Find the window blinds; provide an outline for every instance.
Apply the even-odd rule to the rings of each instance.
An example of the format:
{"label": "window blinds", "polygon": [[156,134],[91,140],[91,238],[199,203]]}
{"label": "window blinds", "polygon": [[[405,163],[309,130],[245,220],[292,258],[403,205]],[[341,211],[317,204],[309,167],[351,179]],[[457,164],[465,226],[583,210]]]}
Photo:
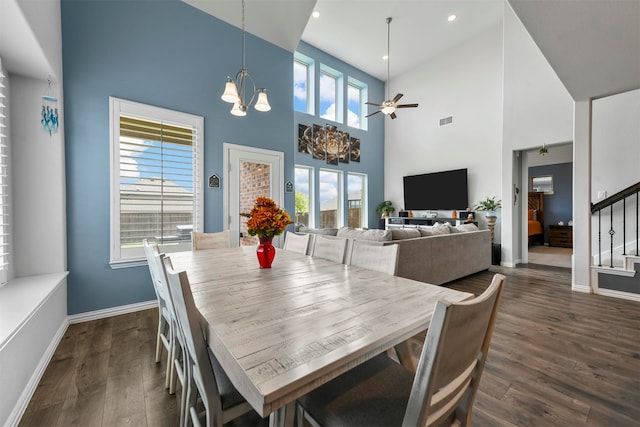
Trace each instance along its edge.
{"label": "window blinds", "polygon": [[2,67],[2,62],[0,57],[0,287],[7,282],[8,270],[9,246],[9,217],[8,194],[8,164],[9,160],[7,151],[8,151],[7,107],[8,103],[6,96],[6,87],[8,84],[5,73]]}
{"label": "window blinds", "polygon": [[140,246],[144,238],[154,240],[158,243],[171,244],[190,242],[194,221],[194,174],[196,129],[157,121],[120,115],[120,242],[121,248]]}

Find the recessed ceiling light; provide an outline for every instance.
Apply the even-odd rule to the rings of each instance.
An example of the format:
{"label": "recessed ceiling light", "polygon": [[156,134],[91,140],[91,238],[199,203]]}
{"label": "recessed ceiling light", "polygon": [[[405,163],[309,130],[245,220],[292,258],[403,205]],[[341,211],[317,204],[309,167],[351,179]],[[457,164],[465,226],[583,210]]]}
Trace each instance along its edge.
{"label": "recessed ceiling light", "polygon": [[456,20],[457,16],[454,14],[451,15],[447,18],[449,22],[452,22]]}
{"label": "recessed ceiling light", "polygon": [[387,56],[389,55],[383,55],[382,59],[386,61],[386,59],[387,61],[389,57]]}
{"label": "recessed ceiling light", "polygon": [[320,14],[318,11],[313,11],[312,16],[312,17],[317,18],[321,15]]}

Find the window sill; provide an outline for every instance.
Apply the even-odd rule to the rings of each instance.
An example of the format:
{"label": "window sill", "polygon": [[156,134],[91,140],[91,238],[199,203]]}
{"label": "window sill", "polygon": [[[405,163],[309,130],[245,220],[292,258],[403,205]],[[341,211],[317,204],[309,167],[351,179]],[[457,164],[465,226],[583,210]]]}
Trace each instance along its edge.
{"label": "window sill", "polygon": [[120,269],[134,267],[146,266],[148,265],[146,259],[137,259],[133,260],[126,260],[114,261],[110,261],[109,265],[110,265],[111,269]]}

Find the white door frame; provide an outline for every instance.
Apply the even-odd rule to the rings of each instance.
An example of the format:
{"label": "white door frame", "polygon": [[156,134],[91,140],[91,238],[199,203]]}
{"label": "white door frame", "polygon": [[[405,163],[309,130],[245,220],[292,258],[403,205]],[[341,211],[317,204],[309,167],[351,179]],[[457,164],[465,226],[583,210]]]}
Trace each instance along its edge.
{"label": "white door frame", "polygon": [[223,202],[224,222],[223,220],[224,230],[231,230],[231,240],[233,246],[238,246],[239,242],[239,230],[237,226],[238,222],[233,222],[231,216],[231,196],[232,187],[238,183],[239,179],[238,171],[240,169],[231,164],[232,155],[237,154],[239,160],[246,159],[250,161],[268,163],[273,166],[272,170],[271,195],[272,199],[281,207],[284,202],[284,153],[279,151],[270,150],[228,143],[223,143],[223,166],[224,186]]}

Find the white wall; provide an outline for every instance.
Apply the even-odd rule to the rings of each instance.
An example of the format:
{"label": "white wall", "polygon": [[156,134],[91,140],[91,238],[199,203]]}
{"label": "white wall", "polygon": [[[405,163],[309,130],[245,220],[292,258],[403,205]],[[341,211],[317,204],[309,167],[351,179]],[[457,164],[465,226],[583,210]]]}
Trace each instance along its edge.
{"label": "white wall", "polygon": [[606,191],[608,197],[640,181],[640,89],[608,97],[594,100],[592,104],[592,188],[591,197],[594,202],[599,201],[598,191]]}
{"label": "white wall", "polygon": [[[421,104],[415,109],[402,109],[397,112],[398,117],[394,120],[380,116],[373,119],[385,119],[385,198],[392,201],[397,210],[403,207],[403,176],[464,168],[468,168],[469,194],[469,206],[488,196],[500,196],[501,183],[500,150],[502,139],[502,26],[498,25],[475,38],[470,42],[453,49],[391,81],[389,93],[391,97],[398,92],[404,93],[403,102]],[[453,115],[453,124],[439,126],[439,119]],[[496,241],[500,241],[500,233],[496,228]]]}
{"label": "white wall", "polygon": [[50,136],[42,127],[39,121],[42,104],[42,95],[46,93],[48,87],[47,82],[17,75],[10,75],[11,89],[11,133],[12,157],[11,161],[13,222],[13,249],[14,271],[16,277],[66,271],[66,238],[64,160],[63,129]]}
{"label": "white wall", "polygon": [[[502,199],[513,201],[514,183],[520,188],[520,201],[526,200],[527,183],[511,173],[514,167],[519,170],[514,161],[514,152],[540,147],[544,144],[551,145],[573,141],[573,102],[568,92],[542,54],[533,40],[509,5],[505,2],[504,21],[504,93],[502,167],[504,179],[502,183]],[[526,213],[522,204],[505,203],[502,209],[503,220],[502,255],[503,264],[513,266],[522,259],[522,241],[526,245],[525,231],[523,225]]]}

